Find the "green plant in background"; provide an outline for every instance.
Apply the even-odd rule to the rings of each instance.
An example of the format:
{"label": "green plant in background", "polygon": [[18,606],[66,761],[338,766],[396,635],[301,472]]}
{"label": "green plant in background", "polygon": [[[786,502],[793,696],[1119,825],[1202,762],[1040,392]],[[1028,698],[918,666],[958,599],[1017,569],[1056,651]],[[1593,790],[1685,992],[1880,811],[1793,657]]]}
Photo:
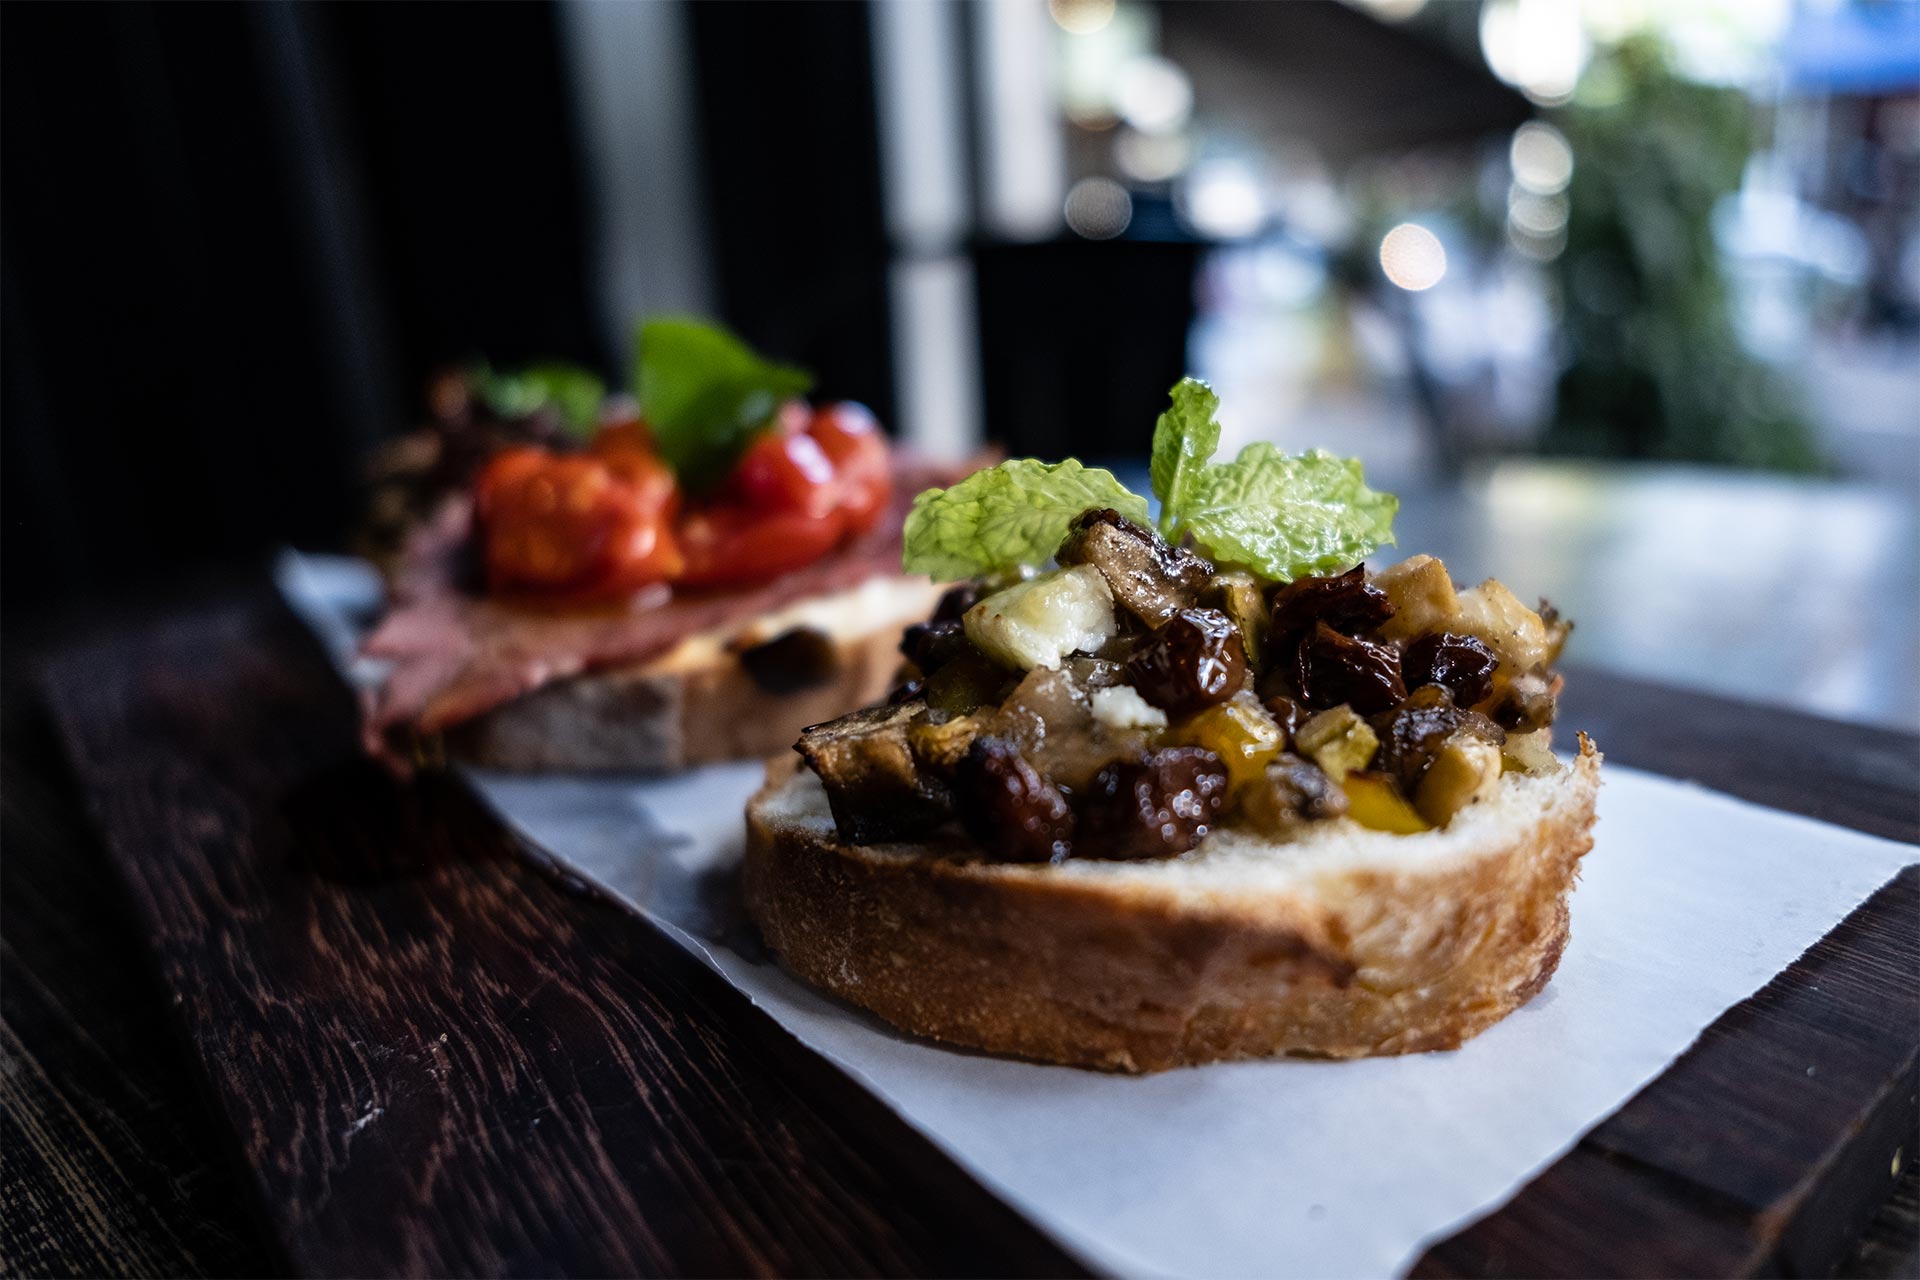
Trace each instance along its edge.
{"label": "green plant in background", "polygon": [[1791,471],[1817,471],[1823,463],[1787,380],[1743,349],[1731,323],[1726,286],[1710,228],[1714,204],[1738,186],[1750,148],[1751,108],[1738,90],[1693,83],[1672,74],[1658,40],[1640,35],[1598,54],[1572,104],[1554,115],[1575,155],[1565,251],[1554,261],[1568,362],[1558,382],[1555,415],[1542,442],[1544,452],[1572,455],[1676,459]]}

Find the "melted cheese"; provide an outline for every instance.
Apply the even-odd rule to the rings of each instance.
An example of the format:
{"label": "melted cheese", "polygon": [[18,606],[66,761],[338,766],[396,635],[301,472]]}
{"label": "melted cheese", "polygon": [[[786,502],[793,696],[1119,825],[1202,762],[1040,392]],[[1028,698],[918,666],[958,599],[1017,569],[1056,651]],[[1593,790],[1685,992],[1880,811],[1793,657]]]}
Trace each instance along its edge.
{"label": "melted cheese", "polygon": [[814,629],[837,641],[847,641],[928,618],[944,589],[923,577],[880,576],[845,591],[805,599],[738,624],[692,635],[666,654],[644,666],[647,672],[678,672],[711,667],[728,659],[732,654],[797,628]]}

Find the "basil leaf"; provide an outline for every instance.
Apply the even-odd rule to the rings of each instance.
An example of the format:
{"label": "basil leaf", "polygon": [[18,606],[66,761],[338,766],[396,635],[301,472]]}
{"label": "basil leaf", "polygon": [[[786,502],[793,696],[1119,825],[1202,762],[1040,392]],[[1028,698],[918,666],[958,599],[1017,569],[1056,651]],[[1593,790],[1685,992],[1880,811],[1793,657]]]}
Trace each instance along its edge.
{"label": "basil leaf", "polygon": [[949,488],[927,490],[917,496],[905,523],[903,564],[907,572],[927,574],[941,581],[1046,564],[1064,541],[1071,519],[1090,508],[1112,508],[1142,524],[1149,518],[1146,500],[1125,488],[1111,473],[1070,460],[1051,465],[1031,459],[1016,459],[979,471]]}
{"label": "basil leaf", "polygon": [[689,319],[655,317],[638,327],[634,384],[640,410],[661,453],[686,488],[696,493],[718,482],[753,435],[770,421],[784,400],[805,394],[812,385],[811,375],[797,368],[764,360],[724,328]]}
{"label": "basil leaf", "polygon": [[1216,417],[1220,398],[1206,382],[1186,376],[1171,389],[1171,406],[1158,417],[1153,435],[1149,470],[1153,491],[1162,503],[1161,533],[1171,540],[1176,538],[1178,514],[1186,505],[1195,479],[1217,449],[1221,431]]}

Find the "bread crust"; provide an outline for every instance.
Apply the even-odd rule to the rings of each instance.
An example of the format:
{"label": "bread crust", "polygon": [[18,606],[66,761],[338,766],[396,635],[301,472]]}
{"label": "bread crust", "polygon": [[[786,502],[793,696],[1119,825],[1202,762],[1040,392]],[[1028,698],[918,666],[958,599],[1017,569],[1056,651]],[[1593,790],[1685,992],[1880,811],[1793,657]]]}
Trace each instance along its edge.
{"label": "bread crust", "polygon": [[[818,814],[796,815],[791,797],[814,780],[782,763],[750,805],[744,884],[747,906],[767,941],[793,972],[906,1030],[960,1045],[1054,1063],[1139,1073],[1218,1060],[1287,1054],[1339,1058],[1454,1048],[1539,993],[1552,975],[1570,934],[1567,901],[1580,859],[1590,848],[1601,756],[1584,737],[1577,762],[1540,790],[1546,797],[1481,844],[1437,858],[1343,857],[1297,882],[1230,893],[1129,875],[1060,876],[1056,870],[850,846]],[[1368,834],[1359,841],[1428,840]]]}
{"label": "bread crust", "polygon": [[802,729],[883,697],[899,665],[899,625],[891,623],[861,636],[832,640],[833,658],[827,678],[809,688],[783,693],[765,689],[731,652],[691,666],[668,661],[618,667],[549,684],[445,733],[446,754],[462,763],[510,771],[609,771],[663,773],[721,761],[762,758],[787,750]]}

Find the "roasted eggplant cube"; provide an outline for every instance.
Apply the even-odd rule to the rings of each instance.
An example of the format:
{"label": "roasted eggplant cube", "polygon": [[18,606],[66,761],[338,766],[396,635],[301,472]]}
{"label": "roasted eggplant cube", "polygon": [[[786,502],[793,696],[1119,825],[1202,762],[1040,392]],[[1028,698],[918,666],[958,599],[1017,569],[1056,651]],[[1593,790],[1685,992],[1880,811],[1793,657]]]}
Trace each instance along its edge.
{"label": "roasted eggplant cube", "polygon": [[1095,509],[1077,516],[1055,558],[1061,565],[1093,565],[1106,580],[1116,602],[1150,626],[1161,627],[1180,610],[1194,604],[1211,579],[1211,570],[1203,560],[1184,549],[1172,547],[1153,532],[1108,509]]}
{"label": "roasted eggplant cube", "polygon": [[1372,718],[1372,725],[1381,743],[1376,765],[1392,776],[1407,796],[1417,795],[1419,784],[1444,743],[1457,734],[1468,734],[1494,747],[1496,760],[1505,735],[1501,727],[1486,717],[1455,704],[1450,689],[1430,683],[1415,690],[1400,706]]}
{"label": "roasted eggplant cube", "polygon": [[840,837],[852,844],[869,844],[916,838],[943,824],[952,814],[951,796],[946,786],[918,765],[911,749],[910,731],[927,709],[918,703],[869,708],[805,730],[795,747],[823,783]]}
{"label": "roasted eggplant cube", "polygon": [[1502,772],[1502,748],[1468,729],[1460,729],[1442,743],[1422,776],[1414,796],[1415,807],[1424,819],[1436,826],[1444,826],[1463,808],[1488,798],[1497,793]]}
{"label": "roasted eggplant cube", "polygon": [[1349,706],[1344,704],[1314,714],[1299,725],[1294,737],[1299,752],[1308,757],[1325,773],[1336,780],[1369,767],[1379,747],[1379,740],[1373,728]]}
{"label": "roasted eggplant cube", "polygon": [[1269,609],[1265,594],[1258,580],[1248,573],[1241,571],[1216,573],[1206,596],[1207,602],[1225,614],[1240,630],[1243,647],[1248,661],[1256,670],[1264,666],[1266,641],[1269,633]]}
{"label": "roasted eggplant cube", "polygon": [[1341,786],[1316,764],[1291,753],[1281,753],[1253,783],[1235,789],[1233,799],[1245,824],[1261,834],[1285,838],[1295,833],[1305,824],[1345,816],[1349,802]]}

